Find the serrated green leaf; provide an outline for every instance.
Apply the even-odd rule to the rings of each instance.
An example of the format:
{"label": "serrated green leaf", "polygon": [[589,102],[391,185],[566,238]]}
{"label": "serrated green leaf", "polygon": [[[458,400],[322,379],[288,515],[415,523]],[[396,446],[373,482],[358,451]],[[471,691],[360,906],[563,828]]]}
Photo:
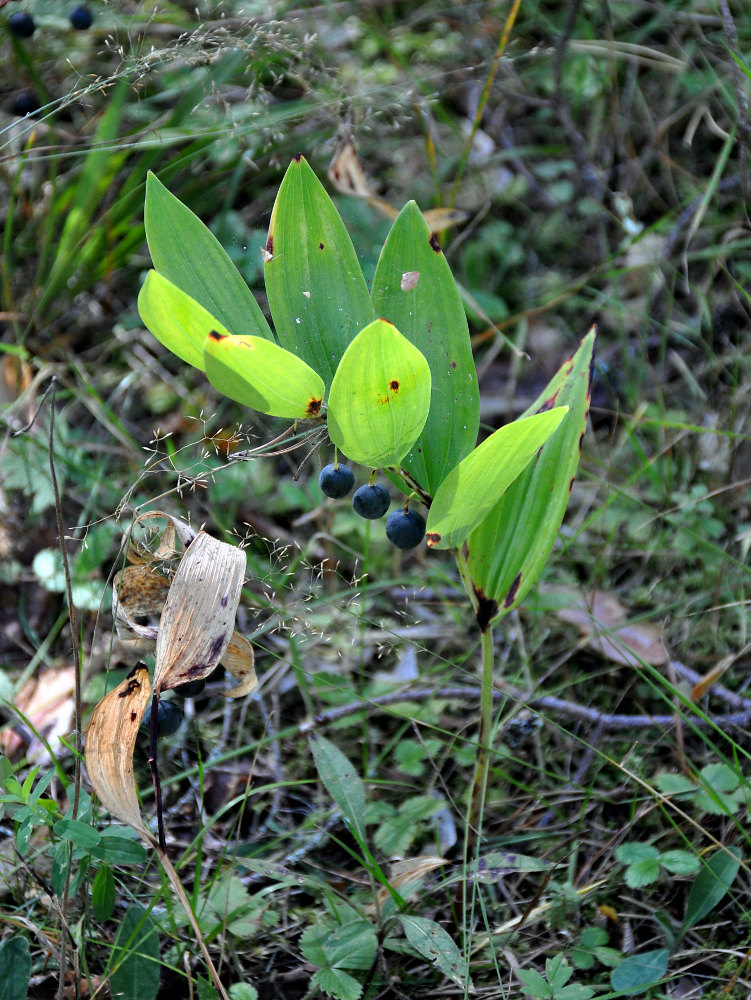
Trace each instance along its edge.
{"label": "serrated green leaf", "polygon": [[645,861],[656,861],[659,856],[659,851],[652,845],[639,842],[625,842],[617,847],[615,851],[615,856],[617,860],[624,864],[630,864]]}
{"label": "serrated green leaf", "polygon": [[677,875],[687,875],[696,872],[700,867],[701,863],[699,858],[695,855],[687,851],[677,849],[660,853],[660,864],[668,871]]}
{"label": "serrated green leaf", "polygon": [[151,270],[148,274],[138,296],[138,310],[143,323],[160,343],[183,361],[203,371],[204,367],[203,345],[209,332],[213,330],[225,335],[229,332],[218,320],[193,298],[157,271]]}
{"label": "serrated green leaf", "polygon": [[651,986],[659,982],[664,976],[667,970],[670,953],[669,949],[656,949],[627,957],[611,972],[610,981],[613,989],[622,992],[624,996],[633,996],[644,992]]}
{"label": "serrated green leaf", "polygon": [[229,991],[230,1000],[257,1000],[258,996],[256,988],[250,984],[236,983],[229,986]]}
{"label": "serrated green leaf", "polygon": [[100,921],[108,920],[112,915],[116,898],[114,876],[112,870],[107,865],[103,865],[99,870],[92,884],[92,905],[96,919]]}
{"label": "serrated green leaf", "polygon": [[437,966],[443,975],[466,988],[471,992],[473,988],[465,959],[455,943],[443,927],[431,919],[400,913],[398,917],[402,924],[408,941],[419,954]]}
{"label": "serrated green leaf", "polygon": [[15,935],[6,939],[0,946],[0,1000],[25,1000],[28,991],[32,965],[27,939],[20,935]]}
{"label": "serrated green leaf", "polygon": [[110,979],[112,995],[128,1000],[155,1000],[160,984],[160,959],[157,929],[146,910],[138,904],[133,904],[126,910],[113,944]]}
{"label": "serrated green leaf", "polygon": [[409,202],[397,216],[381,253],[373,282],[372,297],[375,314],[392,322],[427,359],[431,372],[431,403],[428,417],[419,439],[403,461],[404,466],[427,493],[434,497],[444,477],[475,447],[479,426],[479,392],[465,311],[448,264],[415,202]]}
{"label": "serrated green leaf", "polygon": [[304,158],[298,154],[290,164],[278,192],[271,217],[264,270],[269,306],[280,344],[305,361],[330,384],[344,351],[357,333],[373,319],[373,310],[365,281],[350,238],[336,209],[322,185]]}
{"label": "serrated green leaf", "polygon": [[428,545],[434,548],[459,548],[471,533],[500,502],[503,495],[540,448],[557,429],[567,412],[568,407],[557,407],[510,423],[499,429],[456,466],[442,482],[431,505],[426,528]]}
{"label": "serrated green leaf", "polygon": [[362,842],[366,841],[364,824],[365,802],[365,787],[357,771],[348,759],[335,745],[319,734],[311,732],[308,737],[315,765],[322,782],[334,801],[338,805],[351,828]]}
{"label": "serrated green leaf", "polygon": [[657,789],[666,795],[687,797],[695,794],[697,790],[697,784],[686,776],[682,774],[667,772],[661,772],[655,776],[654,784]]}
{"label": "serrated green leaf", "polygon": [[315,986],[327,995],[339,1000],[359,1000],[363,990],[362,984],[342,970],[327,968],[321,968],[316,971],[311,980],[311,986]]}
{"label": "serrated green leaf", "polygon": [[371,468],[397,466],[418,437],[425,423],[430,405],[430,369],[424,356],[389,322],[379,318],[360,331],[344,353],[331,385],[328,407],[328,425],[330,438],[349,459]]}
{"label": "serrated green leaf", "polygon": [[736,877],[741,864],[741,850],[735,846],[727,849],[718,849],[711,857],[696,877],[688,896],[682,928],[684,933],[696,924],[712,911],[725,896]]}
{"label": "serrated green leaf", "polygon": [[624,876],[627,885],[631,888],[636,888],[650,885],[658,879],[660,870],[659,862],[655,859],[644,859],[634,862],[629,865],[626,870]]}
{"label": "serrated green leaf", "polygon": [[195,214],[168,190],[150,171],[147,178],[144,215],[147,241],[155,269],[204,308],[232,333],[244,332],[273,340],[273,336],[261,309],[221,244]]}
{"label": "serrated green leaf", "polygon": [[203,344],[203,362],[208,379],[216,389],[235,401],[265,414],[292,419],[301,419],[318,416],[321,410],[325,388],[321,377],[301,359],[270,341],[259,337],[223,334],[219,331],[211,331]]}
{"label": "serrated green leaf", "polygon": [[589,409],[591,374],[595,335],[594,329],[583,340],[575,355],[562,366],[543,392],[524,414],[529,415],[544,407],[555,405],[569,405],[569,412],[558,431],[548,440],[535,460],[529,464],[467,541],[469,575],[481,601],[481,625],[489,624],[496,618],[519,604],[539,577],[550,554],[564,515],[577,467]]}

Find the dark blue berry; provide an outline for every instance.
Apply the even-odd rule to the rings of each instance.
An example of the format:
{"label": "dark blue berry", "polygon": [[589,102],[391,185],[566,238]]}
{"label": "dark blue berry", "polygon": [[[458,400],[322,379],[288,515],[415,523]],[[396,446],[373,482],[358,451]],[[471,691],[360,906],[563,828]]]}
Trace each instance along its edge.
{"label": "dark blue berry", "polygon": [[414,548],[421,542],[425,535],[426,521],[420,514],[410,508],[408,511],[400,510],[396,511],[389,515],[386,522],[386,533],[389,540],[397,547],[404,550]]}
{"label": "dark blue berry", "polygon": [[69,18],[71,24],[74,29],[80,31],[84,31],[89,29],[93,22],[93,16],[91,12],[86,6],[78,5],[70,11]]}
{"label": "dark blue berry", "polygon": [[[175,702],[167,700],[159,701],[157,732],[158,737],[173,735],[179,728],[183,720],[184,714],[182,709]],[[149,730],[150,726],[151,710],[151,703],[148,704],[141,723],[143,729]]]}
{"label": "dark blue berry", "polygon": [[40,104],[38,99],[34,91],[26,90],[16,95],[11,105],[11,113],[17,116],[22,117],[32,114],[39,110]]}
{"label": "dark blue berry", "polygon": [[353,495],[352,504],[356,513],[365,519],[376,519],[382,517],[387,511],[391,501],[388,492],[384,486],[378,483],[362,485]]}
{"label": "dark blue berry", "polygon": [[326,496],[337,499],[344,497],[350,492],[354,484],[354,474],[347,466],[330,464],[322,468],[319,478],[319,485],[322,491]]}
{"label": "dark blue berry", "polygon": [[177,686],[173,690],[174,693],[182,697],[194,697],[202,693],[206,685],[206,681],[202,679],[186,682]]}
{"label": "dark blue berry", "polygon": [[18,11],[10,15],[8,19],[8,27],[12,34],[19,38],[29,38],[34,33],[36,25],[33,18],[27,11]]}

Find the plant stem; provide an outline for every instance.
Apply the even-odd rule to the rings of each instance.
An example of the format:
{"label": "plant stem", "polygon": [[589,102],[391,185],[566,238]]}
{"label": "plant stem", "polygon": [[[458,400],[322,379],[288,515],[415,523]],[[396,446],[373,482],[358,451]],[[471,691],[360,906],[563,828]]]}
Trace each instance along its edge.
{"label": "plant stem", "polygon": [[468,844],[470,848],[481,835],[482,819],[488,780],[493,731],[493,682],[494,650],[492,624],[481,633],[482,665],[480,714],[478,736],[478,746],[473,785],[468,816],[469,837]]}
{"label": "plant stem", "polygon": [[[492,623],[488,623],[481,632],[482,665],[480,699],[480,712],[478,732],[478,746],[473,784],[468,815],[468,826],[467,849],[468,854],[476,841],[480,839],[482,816],[488,779],[493,725],[493,680],[494,652]],[[476,615],[478,611],[479,603],[473,586],[465,553],[457,550],[456,559],[460,575],[469,600]]]}

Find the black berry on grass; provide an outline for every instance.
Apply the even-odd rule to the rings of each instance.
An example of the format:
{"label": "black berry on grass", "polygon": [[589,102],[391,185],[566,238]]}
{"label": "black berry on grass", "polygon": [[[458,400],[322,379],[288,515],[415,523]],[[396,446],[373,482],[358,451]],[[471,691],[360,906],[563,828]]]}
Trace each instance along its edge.
{"label": "black berry on grass", "polygon": [[71,10],[69,16],[70,23],[75,30],[82,31],[88,30],[91,26],[93,22],[93,16],[90,10],[85,5],[78,5]]}
{"label": "black berry on grass", "polygon": [[8,27],[12,34],[19,38],[29,38],[34,32],[36,27],[33,17],[27,11],[18,11],[11,14],[8,19]]}
{"label": "black berry on grass", "polygon": [[388,492],[384,486],[378,483],[362,485],[354,494],[352,500],[353,508],[357,514],[366,519],[376,519],[382,517],[387,511],[391,501]]}
{"label": "black berry on grass", "polygon": [[16,95],[11,104],[11,113],[19,117],[23,117],[27,115],[32,114],[39,110],[40,104],[38,99],[34,91],[26,90]]}
{"label": "black berry on grass", "polygon": [[[174,701],[163,700],[159,702],[157,733],[160,737],[172,735],[178,730],[183,720],[184,714],[182,709]],[[144,714],[140,727],[148,731],[150,727],[151,709],[151,703],[149,703]]]}
{"label": "black berry on grass", "polygon": [[407,511],[401,510],[396,511],[389,515],[386,522],[386,533],[389,540],[398,548],[405,550],[416,547],[425,536],[426,520],[417,512],[409,508]]}
{"label": "black berry on grass", "polygon": [[206,685],[205,678],[193,681],[189,681],[175,687],[172,692],[182,697],[194,697],[202,693]]}
{"label": "black berry on grass", "polygon": [[319,485],[323,493],[330,498],[338,499],[347,495],[351,490],[354,484],[354,474],[347,466],[330,464],[322,468],[319,478]]}

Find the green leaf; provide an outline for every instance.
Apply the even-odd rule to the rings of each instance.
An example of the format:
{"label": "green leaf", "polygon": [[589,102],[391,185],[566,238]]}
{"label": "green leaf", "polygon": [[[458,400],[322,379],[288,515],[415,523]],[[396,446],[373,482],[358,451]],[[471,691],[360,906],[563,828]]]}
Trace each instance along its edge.
{"label": "green leaf", "polygon": [[204,364],[208,379],[215,388],[230,398],[260,412],[275,416],[296,419],[319,416],[325,388],[321,377],[301,359],[270,341],[259,337],[239,335],[228,335],[212,330],[205,341],[203,351]]}
{"label": "green leaf", "polygon": [[316,971],[311,980],[311,986],[316,987],[327,995],[339,1000],[359,1000],[363,990],[362,984],[357,980],[342,970],[327,968],[321,968]]}
{"label": "green leaf", "polygon": [[418,437],[425,423],[430,405],[430,369],[425,358],[390,322],[378,319],[361,330],[345,351],[332,382],[328,406],[328,426],[331,439],[349,459],[371,468],[397,466]]}
{"label": "green leaf", "polygon": [[151,270],[148,274],[138,296],[138,310],[143,323],[160,343],[182,360],[200,370],[204,370],[203,346],[209,332],[213,330],[225,335],[228,331],[205,308],[157,271]]}
{"label": "green leaf", "polygon": [[661,772],[656,775],[654,782],[656,788],[664,794],[673,796],[690,797],[694,795],[697,791],[697,787],[696,783],[686,776],[682,774],[667,772]]}
{"label": "green leaf", "polygon": [[525,415],[553,405],[569,405],[569,413],[560,428],[546,443],[537,457],[514,482],[500,501],[470,536],[467,543],[469,575],[480,600],[479,622],[484,628],[497,617],[519,604],[539,577],[552,549],[566,508],[578,462],[589,409],[591,372],[595,335],[593,329],[584,339],[575,355],[564,364]]}
{"label": "green leaf", "polygon": [[377,947],[377,938],[374,928],[367,920],[360,919],[337,926],[326,923],[309,928],[301,937],[301,947],[304,957],[315,964],[335,968],[366,970],[370,968],[375,958]]}
{"label": "green leaf", "polygon": [[20,935],[15,935],[6,939],[0,946],[0,1000],[26,1000],[31,972],[31,959],[27,939]]}
{"label": "green leaf", "polygon": [[238,983],[230,985],[228,992],[231,1000],[257,1000],[258,996],[256,988],[250,984]]}
{"label": "green leaf", "polygon": [[617,860],[624,864],[631,864],[646,861],[656,861],[659,856],[659,851],[653,845],[636,842],[626,842],[618,846],[615,851],[615,856]]}
{"label": "green leaf", "polygon": [[436,965],[443,975],[464,987],[468,987],[469,991],[473,991],[466,961],[455,943],[446,931],[433,920],[406,914],[399,914],[398,917],[402,924],[409,942],[418,953]]}
{"label": "green leaf", "polygon": [[375,314],[393,323],[426,358],[431,370],[431,403],[428,418],[420,437],[402,463],[422,488],[433,497],[445,476],[475,447],[479,426],[479,392],[465,311],[448,264],[415,202],[408,202],[396,219],[381,252],[373,282],[372,297]]}
{"label": "green leaf", "polygon": [[373,319],[373,310],[365,281],[350,238],[334,205],[305,159],[299,153],[291,163],[280,186],[271,216],[264,269],[268,301],[280,344],[305,361],[329,384],[346,348],[360,330]]}
{"label": "green leaf", "polygon": [[89,849],[98,845],[101,839],[100,835],[97,831],[87,824],[77,820],[69,820],[63,819],[55,823],[53,828],[55,833],[63,839],[71,842],[77,847],[85,849]]}
{"label": "green leaf", "polygon": [[677,875],[687,875],[692,874],[700,868],[701,863],[699,858],[695,855],[687,851],[677,849],[660,853],[660,864],[668,871]]}
{"label": "green leaf", "polygon": [[548,862],[529,856],[518,854],[514,852],[490,852],[471,862],[458,873],[445,881],[444,885],[467,880],[471,880],[487,884],[497,883],[505,875],[518,872],[538,872],[547,871],[551,868]]}
{"label": "green leaf", "polygon": [[159,990],[160,976],[160,960],[158,936],[156,927],[144,908],[138,904],[133,904],[126,911],[117,933],[112,950],[113,962],[110,977],[112,995],[128,1000],[155,1000]]}
{"label": "green leaf", "polygon": [[545,442],[556,430],[567,412],[567,407],[558,407],[512,422],[499,429],[456,466],[442,482],[433,500],[427,522],[427,544],[434,548],[459,548],[471,533],[497,505],[508,488]]}
{"label": "green leaf", "polygon": [[354,767],[345,755],[329,740],[312,731],[309,735],[310,745],[315,765],[321,780],[334,801],[338,805],[351,828],[362,843],[366,842],[364,821],[365,803],[365,787]]}
{"label": "green leaf", "polygon": [[655,858],[646,858],[641,860],[632,862],[627,868],[625,872],[625,880],[627,885],[632,888],[636,888],[650,885],[658,879],[660,870],[659,861]]}
{"label": "green leaf", "polygon": [[670,953],[669,949],[657,949],[630,956],[618,965],[611,974],[610,979],[612,989],[620,992],[625,996],[633,996],[644,992],[663,978],[667,970]]}
{"label": "green leaf", "polygon": [[126,865],[143,864],[147,858],[147,852],[143,845],[132,839],[129,831],[119,834],[114,831],[118,828],[110,829],[101,834],[101,839],[99,845],[91,849],[91,855],[113,865]]}
{"label": "green leaf", "polygon": [[682,928],[684,933],[696,924],[712,911],[725,896],[736,877],[741,864],[741,851],[737,846],[726,849],[718,849],[712,856],[696,877],[688,896]]}
{"label": "green leaf", "polygon": [[52,866],[50,876],[50,880],[52,888],[56,895],[61,896],[63,893],[69,870],[71,849],[68,841],[60,841],[56,846],[52,855]]}
{"label": "green leaf", "polygon": [[221,244],[195,214],[168,191],[152,172],[148,172],[144,215],[147,241],[155,269],[176,286],[199,303],[229,331],[248,333],[273,340],[273,336],[261,309]]}
{"label": "green leaf", "polygon": [[92,904],[96,919],[100,921],[108,920],[112,915],[116,897],[114,876],[110,866],[103,865],[97,873],[92,885]]}

